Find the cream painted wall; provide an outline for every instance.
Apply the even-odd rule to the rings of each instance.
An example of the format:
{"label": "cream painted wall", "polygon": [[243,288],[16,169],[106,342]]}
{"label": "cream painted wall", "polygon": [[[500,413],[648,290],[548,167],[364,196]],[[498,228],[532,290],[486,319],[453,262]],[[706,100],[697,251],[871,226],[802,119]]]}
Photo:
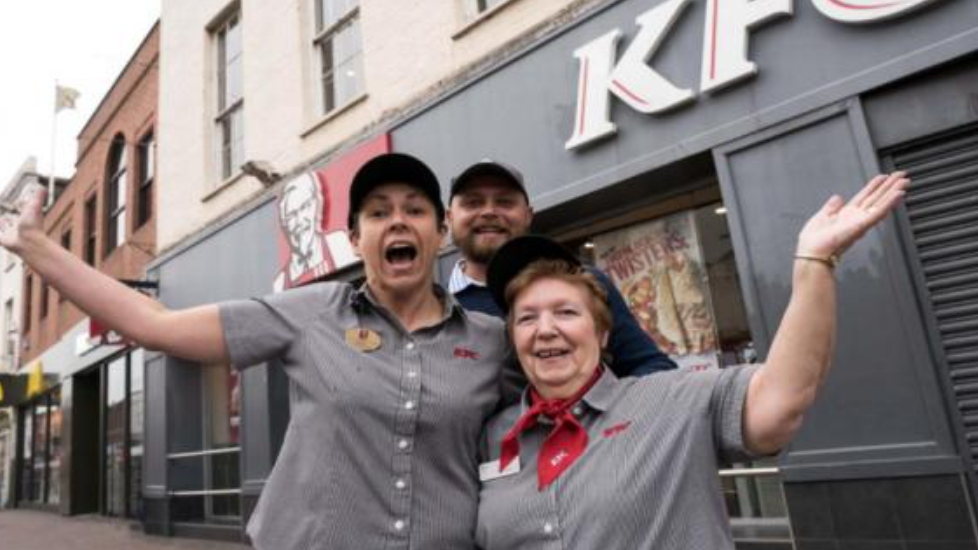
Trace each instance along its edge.
{"label": "cream painted wall", "polygon": [[[244,158],[269,161],[280,173],[289,171],[342,144],[371,125],[431,94],[438,87],[509,43],[566,12],[604,0],[511,0],[477,22],[467,20],[464,0],[360,0],[361,29],[363,40],[366,97],[327,117],[319,115],[313,35],[313,0],[240,0],[243,39],[244,119]],[[168,249],[261,192],[261,185],[248,176],[217,183],[214,148],[215,47],[207,29],[231,4],[223,0],[167,0],[162,3],[162,26],[159,125],[159,203],[158,240],[160,251]]]}

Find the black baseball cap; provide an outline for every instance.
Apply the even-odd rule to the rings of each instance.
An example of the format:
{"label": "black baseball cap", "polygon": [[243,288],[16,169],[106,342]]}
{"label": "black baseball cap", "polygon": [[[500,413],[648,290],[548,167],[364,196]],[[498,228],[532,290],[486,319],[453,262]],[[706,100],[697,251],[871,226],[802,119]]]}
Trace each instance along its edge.
{"label": "black baseball cap", "polygon": [[531,263],[541,259],[551,259],[565,261],[572,266],[578,267],[582,265],[580,261],[572,252],[562,245],[551,239],[540,235],[525,235],[513,239],[506,243],[496,251],[487,268],[487,285],[495,301],[504,313],[508,313],[509,307],[505,299],[505,290],[510,281]]}
{"label": "black baseball cap", "polygon": [[457,194],[468,184],[478,177],[485,176],[494,176],[506,181],[522,193],[528,202],[528,195],[526,191],[522,174],[515,168],[508,164],[490,159],[483,159],[465,169],[463,172],[453,179],[450,191],[449,202]]}
{"label": "black baseball cap", "polygon": [[426,164],[416,157],[402,153],[387,153],[375,157],[364,164],[354,176],[349,193],[348,228],[352,230],[358,213],[366,196],[377,186],[390,183],[404,183],[415,187],[427,196],[434,205],[438,222],[443,222],[445,215],[445,209],[441,199],[441,191],[436,175]]}

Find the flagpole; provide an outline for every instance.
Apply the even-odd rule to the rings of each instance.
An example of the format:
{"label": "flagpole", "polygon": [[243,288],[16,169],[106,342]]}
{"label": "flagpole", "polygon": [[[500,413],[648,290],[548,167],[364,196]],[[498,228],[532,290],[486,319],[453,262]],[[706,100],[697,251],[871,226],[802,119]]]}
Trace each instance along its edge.
{"label": "flagpole", "polygon": [[45,209],[50,208],[54,201],[55,189],[56,150],[57,121],[60,110],[58,104],[58,82],[56,78],[55,83],[55,107],[53,116],[51,140],[51,160],[48,185],[48,194]]}

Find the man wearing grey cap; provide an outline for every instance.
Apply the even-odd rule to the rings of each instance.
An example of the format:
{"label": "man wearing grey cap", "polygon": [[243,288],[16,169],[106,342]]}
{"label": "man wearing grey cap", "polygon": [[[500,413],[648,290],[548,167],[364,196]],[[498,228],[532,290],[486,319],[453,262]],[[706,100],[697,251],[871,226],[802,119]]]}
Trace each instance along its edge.
{"label": "man wearing grey cap", "polygon": [[[505,316],[493,300],[485,284],[487,267],[495,251],[507,242],[528,232],[532,222],[533,212],[521,173],[511,165],[490,159],[484,159],[464,169],[452,182],[447,216],[454,242],[463,256],[455,265],[448,283],[448,289],[463,307],[499,317]],[[590,269],[607,290],[613,318],[608,351],[612,357],[612,369],[620,376],[636,376],[676,368],[675,363],[659,350],[649,336],[639,326],[620,293],[607,276],[595,268]]]}

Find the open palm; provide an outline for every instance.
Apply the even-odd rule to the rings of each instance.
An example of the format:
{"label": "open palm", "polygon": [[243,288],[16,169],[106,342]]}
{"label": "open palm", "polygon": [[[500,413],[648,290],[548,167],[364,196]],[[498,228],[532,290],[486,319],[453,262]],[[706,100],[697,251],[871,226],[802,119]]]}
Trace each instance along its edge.
{"label": "open palm", "polygon": [[5,205],[0,208],[0,246],[18,254],[22,246],[22,239],[26,230],[41,228],[42,219],[41,212],[47,193],[41,186],[36,185],[26,189],[20,200],[13,207]]}
{"label": "open palm", "polygon": [[847,203],[838,195],[831,197],[819,211],[808,220],[798,236],[798,253],[823,257],[837,256],[841,254],[892,211],[905,193],[909,180],[903,172],[895,172],[874,177],[855,195]]}

